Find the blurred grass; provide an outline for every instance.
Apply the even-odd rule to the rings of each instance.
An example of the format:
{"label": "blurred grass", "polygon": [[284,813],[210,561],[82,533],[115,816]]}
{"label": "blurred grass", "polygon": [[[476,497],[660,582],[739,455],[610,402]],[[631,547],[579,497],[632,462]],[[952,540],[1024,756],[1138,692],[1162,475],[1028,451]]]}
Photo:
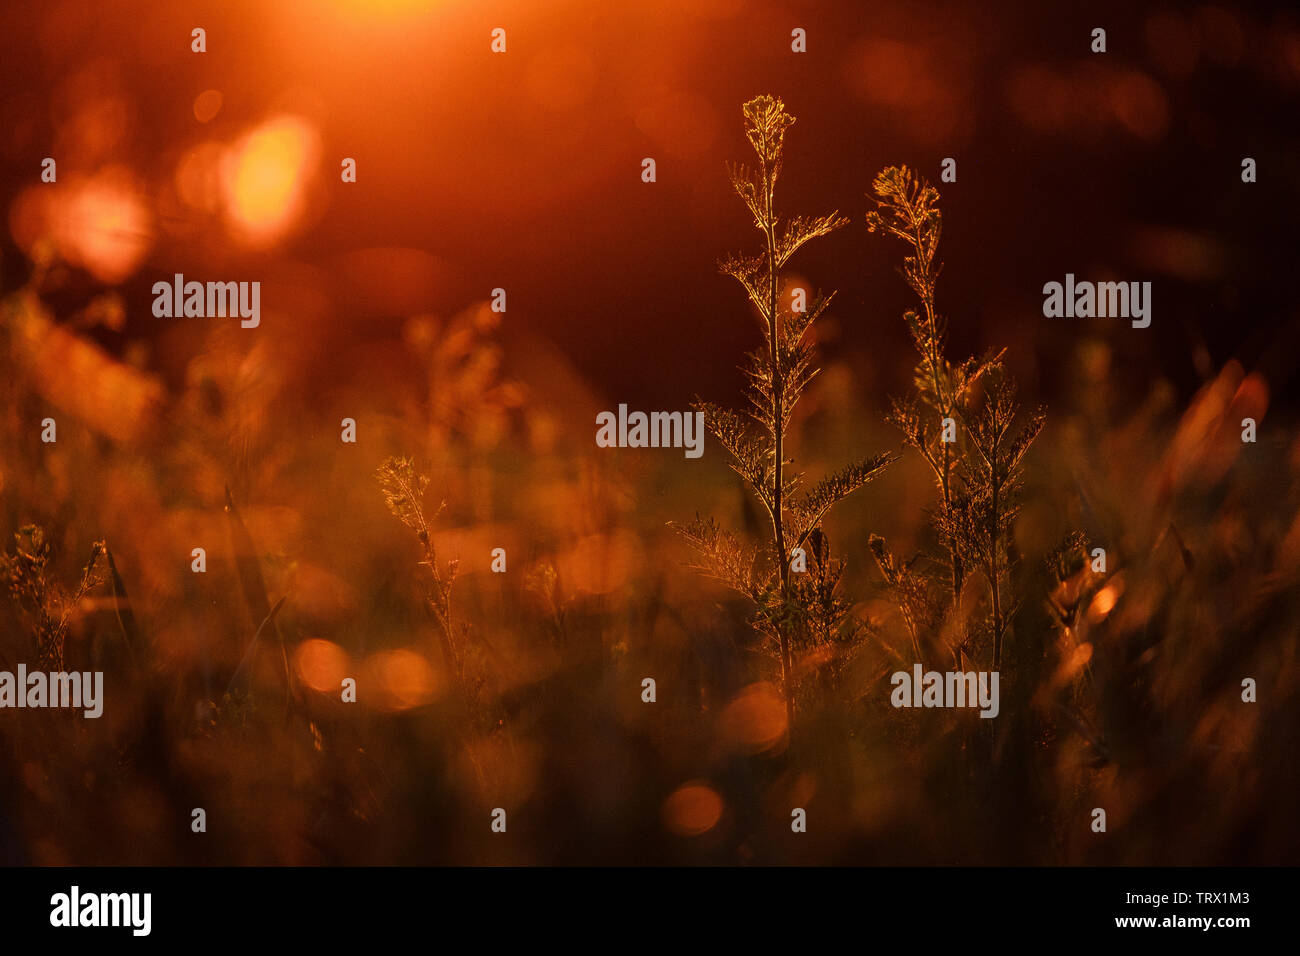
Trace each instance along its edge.
{"label": "blurred grass", "polygon": [[[652,450],[597,451],[587,426],[603,403],[543,347],[508,347],[474,310],[444,320],[422,316],[404,337],[324,390],[293,354],[213,325],[195,346],[182,387],[161,404],[156,431],[135,437],[114,428],[116,391],[143,375],[98,349],[108,403],[92,414],[49,384],[30,328],[99,349],[46,313],[30,289],[6,297],[0,315],[0,514],[6,536],[26,522],[44,526],[53,544],[51,575],[71,588],[93,540],[111,542],[115,584],[88,594],[72,616],[66,666],[106,669],[106,715],[94,722],[59,711],[6,710],[0,718],[0,845],[8,863],[1295,863],[1296,660],[1300,617],[1300,450],[1293,431],[1265,418],[1266,389],[1236,366],[1227,366],[1186,409],[1157,380],[1148,395],[1107,402],[1102,341],[1080,342],[1073,401],[1058,407],[1028,463],[1027,505],[1016,530],[1027,598],[1014,622],[999,720],[943,711],[897,711],[888,706],[888,673],[911,664],[907,639],[873,572],[865,543],[870,529],[888,534],[905,554],[922,545],[929,481],[907,457],[826,527],[850,565],[844,587],[873,631],[831,693],[803,703],[807,745],[789,753],[773,661],[757,650],[740,604],[694,575],[665,522],[698,509],[744,524],[743,493],[715,453],[696,463]],[[448,501],[436,535],[440,556],[460,558],[455,607],[485,648],[479,715],[467,728],[423,603],[418,544],[387,512],[372,474],[393,454],[412,454],[431,475],[430,502]],[[860,396],[854,356],[832,361],[802,407],[793,454],[813,472],[847,453],[897,443]],[[280,652],[257,655],[244,693],[224,694],[272,603],[301,700],[286,708]],[[1055,547],[1075,529],[1109,554],[1106,574],[1078,573],[1062,588],[1047,566]],[[0,660],[34,661],[29,624],[6,603],[0,614]],[[234,550],[222,514],[229,482],[247,535]],[[132,620],[137,668],[103,649],[121,645],[123,621]],[[1259,444],[1242,445],[1236,423],[1248,411],[1262,419]],[[336,424],[345,414],[358,420],[358,444],[340,443]],[[492,808],[508,810],[508,837],[489,832]],[[58,444],[39,442],[39,420],[58,419]],[[790,833],[792,807],[808,809],[808,834]],[[358,679],[358,703],[340,702],[341,677]],[[491,548],[507,549],[508,573],[489,572]],[[1107,808],[1109,832],[1090,832],[1092,807]],[[189,832],[191,808],[207,810],[208,833]],[[1258,704],[1241,703],[1241,678],[1258,681]],[[190,572],[190,550],[207,548],[208,572]],[[246,592],[255,575],[265,590],[251,617]],[[657,679],[657,703],[641,702],[641,680]],[[1049,613],[1048,596],[1073,617],[1064,628]]]}

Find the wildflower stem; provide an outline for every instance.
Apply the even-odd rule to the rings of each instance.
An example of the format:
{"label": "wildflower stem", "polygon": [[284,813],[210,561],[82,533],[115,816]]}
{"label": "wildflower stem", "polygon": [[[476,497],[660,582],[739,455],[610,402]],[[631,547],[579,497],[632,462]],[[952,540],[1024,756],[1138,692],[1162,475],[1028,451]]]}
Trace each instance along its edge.
{"label": "wildflower stem", "polygon": [[[779,289],[774,191],[775,172],[764,159],[761,165],[764,194],[764,232],[767,244],[769,355],[772,385],[774,461],[774,474],[772,518],[775,554],[780,574],[783,606],[789,602],[789,562],[785,542],[783,514],[783,466],[784,384],[779,355],[779,322],[778,311]],[[794,695],[790,639],[787,624],[783,615],[775,622],[780,650],[783,688],[787,712],[787,719],[792,735],[794,723]]]}

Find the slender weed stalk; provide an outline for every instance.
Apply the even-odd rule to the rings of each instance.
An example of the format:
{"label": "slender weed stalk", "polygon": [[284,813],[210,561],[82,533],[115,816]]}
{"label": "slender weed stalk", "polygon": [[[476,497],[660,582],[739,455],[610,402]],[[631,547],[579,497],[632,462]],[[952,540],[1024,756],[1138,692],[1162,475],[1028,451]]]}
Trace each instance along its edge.
{"label": "slender weed stalk", "polygon": [[104,542],[96,541],[76,587],[69,591],[49,577],[50,548],[43,529],[37,525],[25,525],[16,533],[13,553],[0,553],[0,578],[14,606],[28,617],[35,641],[39,665],[43,670],[60,671],[64,670],[64,649],[71,616],[86,593],[107,580]]}
{"label": "slender weed stalk", "polygon": [[834,294],[816,297],[801,307],[783,296],[782,269],[801,246],[848,223],[835,212],[824,216],[796,216],[782,222],[775,208],[775,189],[782,165],[786,131],[795,121],[779,98],[759,96],[743,105],[745,134],[757,157],[757,167],[734,166],[729,169],[732,185],[746,206],[763,240],[758,254],[728,256],[720,262],[720,272],[739,281],[760,322],[764,341],[744,365],[749,406],[743,414],[698,400],[694,407],[704,413],[706,425],[730,456],[730,464],[748,486],[770,523],[770,538],[762,545],[750,545],[709,518],[676,527],[702,558],[697,568],[747,596],[756,607],[755,628],[774,643],[779,659],[788,720],[793,731],[796,701],[793,648],[798,643],[843,639],[855,630],[847,605],[835,595],[845,565],[831,558],[821,522],[831,507],[879,475],[894,456],[886,454],[854,462],[801,493],[802,475],[790,470],[784,442],[795,405],[817,372],[807,331],[829,305]]}
{"label": "slender weed stalk", "polygon": [[454,676],[459,693],[460,721],[457,731],[473,768],[482,794],[488,791],[488,778],[472,744],[474,733],[490,727],[494,721],[492,709],[484,700],[483,689],[487,678],[486,655],[492,651],[485,640],[472,641],[470,627],[453,621],[452,594],[458,570],[458,559],[439,563],[430,525],[446,507],[442,501],[430,519],[425,513],[423,503],[429,477],[418,473],[410,457],[390,457],[382,463],[376,474],[389,511],[415,532],[425,555],[419,565],[428,568],[430,581],[425,590],[425,607],[434,622],[445,664]]}
{"label": "slender weed stalk", "polygon": [[277,621],[278,614],[285,601],[283,595],[273,607],[262,573],[257,548],[242,518],[229,487],[225,491],[225,508],[238,580],[249,611],[253,637],[227,689],[227,695],[251,694],[253,668],[263,643],[273,637],[280,656],[280,668],[285,684],[285,718],[301,704],[289,659],[286,639]]}
{"label": "slender weed stalk", "polygon": [[132,669],[139,667],[138,650],[141,644],[141,638],[131,601],[122,578],[118,570],[112,551],[105,541],[104,546],[104,554],[107,564],[107,577],[114,602],[114,608]]}
{"label": "slender weed stalk", "polygon": [[[960,602],[968,573],[978,571],[989,585],[989,630],[994,668],[1001,666],[1004,637],[1014,608],[1009,606],[1008,579],[1012,563],[1010,531],[1019,507],[1022,459],[1046,420],[1041,408],[1032,412],[1022,427],[1015,428],[1019,413],[1014,386],[1001,361],[1004,350],[954,365],[945,355],[947,322],[936,307],[936,290],[941,264],[936,257],[943,224],[938,191],[906,167],[888,167],[872,183],[879,209],[866,215],[868,228],[903,240],[909,247],[901,273],[920,301],[921,311],[909,310],[903,315],[919,357],[910,396],[894,402],[888,420],[902,431],[905,443],[919,453],[934,476],[939,498],[933,521],[944,555],[921,571],[915,562],[901,563],[890,553],[884,540],[873,535],[871,548],[909,628],[918,658],[924,661],[945,648],[960,671],[973,646]],[[934,596],[936,575],[928,570],[936,564],[945,568],[942,601]],[[941,632],[947,616],[947,642]]]}
{"label": "slender weed stalk", "polygon": [[415,533],[425,555],[419,564],[429,570],[430,580],[426,592],[425,606],[434,623],[442,654],[462,693],[467,708],[473,708],[482,682],[481,663],[469,638],[468,625],[458,627],[453,618],[452,593],[458,570],[458,559],[440,562],[437,555],[431,526],[446,506],[443,501],[430,519],[422,506],[429,478],[417,472],[411,459],[406,457],[389,457],[378,469],[377,476],[389,510]]}
{"label": "slender weed stalk", "polygon": [[983,401],[978,408],[963,410],[970,451],[962,460],[959,471],[963,487],[954,497],[950,507],[939,514],[942,531],[955,542],[966,563],[979,569],[988,586],[994,669],[1001,667],[1005,635],[1018,603],[1011,595],[1010,577],[1014,558],[1012,527],[1019,512],[1023,483],[1022,460],[1045,423],[1045,413],[1039,408],[1030,413],[1023,426],[1016,426],[1019,415],[1014,384],[1000,363],[992,366],[985,376]]}

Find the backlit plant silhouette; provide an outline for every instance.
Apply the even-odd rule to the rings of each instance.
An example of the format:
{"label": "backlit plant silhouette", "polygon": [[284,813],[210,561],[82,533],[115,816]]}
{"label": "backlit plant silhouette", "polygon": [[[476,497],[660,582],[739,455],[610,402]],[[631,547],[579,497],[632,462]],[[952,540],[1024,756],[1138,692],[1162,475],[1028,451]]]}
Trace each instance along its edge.
{"label": "backlit plant silhouette", "polygon": [[677,528],[703,558],[698,568],[748,597],[756,609],[753,626],[773,643],[779,658],[788,718],[793,728],[795,702],[793,647],[852,639],[860,625],[849,617],[848,605],[835,594],[845,565],[832,557],[820,524],[831,507],[879,475],[894,456],[886,454],[853,462],[801,493],[802,474],[789,470],[784,441],[795,405],[815,374],[812,345],[806,334],[834,296],[815,296],[802,308],[783,300],[781,270],[801,246],[848,223],[836,213],[814,217],[798,216],[782,221],[775,209],[775,188],[782,166],[785,132],[795,121],[778,98],[760,95],[743,105],[745,133],[757,156],[757,168],[730,167],[731,183],[749,211],[764,243],[758,254],[728,256],[720,262],[720,271],[740,282],[759,319],[764,341],[744,365],[749,403],[745,415],[701,400],[694,405],[705,414],[706,425],[729,455],[731,467],[742,477],[770,521],[770,534],[762,544],[745,542],[707,517]]}
{"label": "backlit plant silhouette", "polygon": [[430,580],[424,588],[424,605],[434,623],[445,665],[454,677],[458,695],[459,724],[456,731],[481,789],[486,790],[487,784],[484,769],[474,754],[471,741],[476,730],[482,731],[499,722],[482,694],[488,676],[485,646],[472,638],[470,625],[453,620],[452,594],[459,567],[459,560],[455,558],[439,563],[431,527],[447,506],[444,500],[430,518],[424,511],[423,502],[429,479],[418,471],[410,457],[389,457],[378,468],[376,475],[389,511],[415,533],[423,551],[423,559],[418,564],[428,569]]}
{"label": "backlit plant silhouette", "polygon": [[0,586],[4,587],[14,605],[28,616],[36,645],[39,667],[52,671],[62,671],[64,667],[64,647],[72,615],[89,591],[108,580],[105,542],[95,542],[78,584],[71,592],[50,578],[50,547],[42,527],[27,524],[14,535],[15,543],[12,553],[0,553]]}
{"label": "backlit plant silhouette", "polygon": [[[946,321],[937,311],[935,293],[941,265],[936,258],[942,225],[938,191],[906,167],[888,167],[873,180],[879,209],[867,215],[868,229],[898,237],[912,247],[901,272],[921,302],[922,312],[906,311],[904,318],[919,356],[912,395],[894,402],[889,421],[902,431],[905,442],[920,454],[933,474],[940,495],[933,522],[945,554],[919,574],[914,563],[900,564],[880,537],[872,536],[870,546],[907,623],[918,658],[923,661],[944,646],[943,617],[948,613],[947,646],[959,671],[973,646],[961,609],[962,588],[969,572],[978,571],[987,582],[989,597],[987,626],[995,669],[1001,665],[1005,634],[1014,609],[1008,606],[1008,578],[1013,561],[1009,535],[1019,507],[1022,459],[1045,422],[1044,411],[1036,409],[1019,429],[1014,385],[1001,362],[1002,351],[955,365],[945,357]],[[948,573],[927,573],[937,563]],[[935,597],[935,590],[946,590],[946,600]]]}
{"label": "backlit plant silhouette", "polygon": [[[417,472],[410,457],[391,457],[383,462],[376,475],[383,491],[386,505],[395,516],[415,532],[423,550],[424,557],[420,564],[428,568],[431,580],[426,592],[426,607],[434,622],[445,662],[464,690],[466,680],[465,640],[459,640],[453,623],[451,597],[459,563],[455,558],[440,567],[429,521],[423,509],[423,500],[429,478]],[[434,521],[446,506],[444,501],[433,516]]]}

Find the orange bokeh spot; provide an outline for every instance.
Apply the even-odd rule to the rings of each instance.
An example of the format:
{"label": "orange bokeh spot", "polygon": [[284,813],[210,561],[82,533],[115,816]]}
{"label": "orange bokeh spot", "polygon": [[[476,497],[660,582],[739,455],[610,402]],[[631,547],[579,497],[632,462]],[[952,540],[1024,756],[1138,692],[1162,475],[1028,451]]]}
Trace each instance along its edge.
{"label": "orange bokeh spot", "polygon": [[1065,686],[1075,679],[1080,674],[1093,658],[1094,652],[1094,646],[1090,643],[1084,642],[1071,647],[1062,648],[1060,661],[1050,681],[1044,688],[1056,689]]}
{"label": "orange bokeh spot", "polygon": [[223,153],[220,143],[210,140],[198,144],[187,150],[178,163],[174,179],[178,196],[185,204],[211,214],[219,211],[221,203],[220,167]]}
{"label": "orange bokeh spot", "polygon": [[1091,661],[1093,654],[1093,645],[1089,643],[1083,643],[1076,646],[1062,665],[1063,677],[1069,680],[1075,676]]}
{"label": "orange bokeh spot", "polygon": [[697,836],[713,828],[721,818],[723,809],[723,800],[717,792],[703,782],[690,782],[681,786],[665,800],[662,811],[665,824],[670,831],[685,836]]}
{"label": "orange bokeh spot", "polygon": [[314,690],[324,693],[340,690],[342,681],[350,668],[350,657],[338,644],[322,639],[309,639],[299,644],[294,653],[294,666],[302,682]]}
{"label": "orange bokeh spot", "polygon": [[213,89],[209,89],[199,94],[194,100],[193,111],[197,120],[202,123],[206,123],[212,120],[219,112],[223,103],[223,97],[220,91]]}
{"label": "orange bokeh spot", "polygon": [[426,705],[433,700],[438,689],[438,679],[431,665],[423,655],[410,650],[400,649],[373,654],[366,662],[367,677],[363,681],[358,697],[365,697],[380,710],[401,711]]}
{"label": "orange bokeh spot", "polygon": [[57,190],[47,185],[31,187],[19,196],[11,210],[11,231],[17,244],[31,257],[42,240],[52,239],[64,260],[87,271],[105,284],[115,284],[124,280],[137,269],[152,245],[153,229],[151,218],[135,178],[123,167],[107,167],[89,178],[70,174]]}
{"label": "orange bokeh spot", "polygon": [[252,244],[265,245],[280,239],[300,217],[304,209],[308,182],[316,165],[319,152],[319,138],[316,130],[303,119],[292,116],[280,116],[269,120],[245,135],[226,152],[222,160],[221,179],[226,211],[232,229]]}
{"label": "orange bokeh spot", "polygon": [[1090,604],[1087,613],[1087,619],[1092,623],[1098,623],[1106,618],[1115,606],[1122,591],[1122,586],[1118,581],[1106,586],[1097,592]]}
{"label": "orange bokeh spot", "polygon": [[773,748],[784,739],[787,729],[787,715],[785,702],[774,686],[766,682],[759,682],[742,689],[722,713],[720,720],[720,734],[727,743],[750,752],[762,752]]}

